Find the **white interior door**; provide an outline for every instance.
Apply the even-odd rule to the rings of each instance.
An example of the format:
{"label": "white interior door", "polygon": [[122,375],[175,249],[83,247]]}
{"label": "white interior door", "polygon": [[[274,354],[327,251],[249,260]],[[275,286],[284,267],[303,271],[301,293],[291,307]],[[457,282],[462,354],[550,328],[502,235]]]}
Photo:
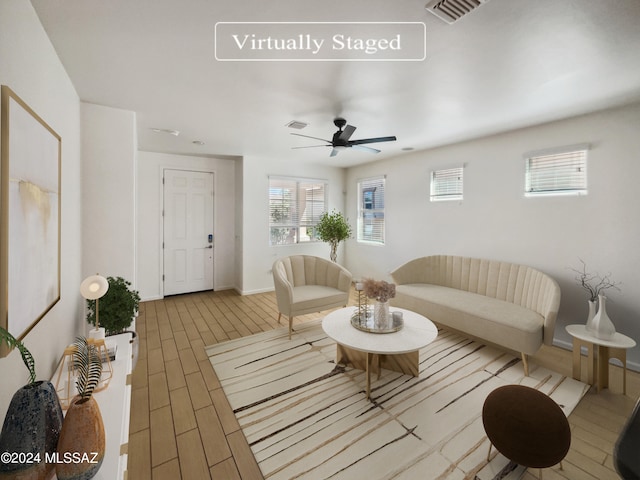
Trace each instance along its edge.
{"label": "white interior door", "polygon": [[166,169],[164,173],[164,220],[163,224],[164,234],[164,296],[213,289],[213,230],[214,174],[210,172],[202,172]]}

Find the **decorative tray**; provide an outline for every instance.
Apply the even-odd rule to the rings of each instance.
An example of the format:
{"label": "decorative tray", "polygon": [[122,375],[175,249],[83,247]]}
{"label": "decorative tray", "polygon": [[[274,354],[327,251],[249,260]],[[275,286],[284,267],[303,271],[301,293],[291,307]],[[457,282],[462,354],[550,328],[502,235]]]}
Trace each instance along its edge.
{"label": "decorative tray", "polygon": [[389,322],[383,326],[376,325],[373,312],[369,311],[364,315],[361,315],[357,310],[351,317],[351,325],[355,328],[364,332],[381,334],[397,332],[403,328],[404,324],[402,316],[389,314]]}

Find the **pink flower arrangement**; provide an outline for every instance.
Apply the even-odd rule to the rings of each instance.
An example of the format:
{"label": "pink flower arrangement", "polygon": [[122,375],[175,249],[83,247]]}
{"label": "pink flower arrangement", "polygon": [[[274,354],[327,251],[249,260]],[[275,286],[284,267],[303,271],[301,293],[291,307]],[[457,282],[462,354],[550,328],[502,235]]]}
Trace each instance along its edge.
{"label": "pink flower arrangement", "polygon": [[378,281],[371,279],[363,279],[363,288],[365,295],[369,298],[375,299],[380,302],[387,302],[390,298],[394,298],[396,293],[396,285],[385,281]]}

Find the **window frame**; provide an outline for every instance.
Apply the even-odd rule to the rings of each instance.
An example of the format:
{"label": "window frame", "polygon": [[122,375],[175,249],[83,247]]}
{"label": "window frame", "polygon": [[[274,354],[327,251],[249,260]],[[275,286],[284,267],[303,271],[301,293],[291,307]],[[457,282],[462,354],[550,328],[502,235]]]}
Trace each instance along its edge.
{"label": "window frame", "polygon": [[[568,146],[535,151],[528,152],[523,155],[524,161],[524,196],[528,198],[562,196],[579,196],[588,194],[588,153],[590,148],[590,144],[578,144]],[[563,170],[576,167],[583,170],[578,174],[563,174]],[[534,161],[539,164],[536,168],[541,178],[536,181],[533,177],[535,170],[531,168]],[[560,185],[556,188],[542,188],[545,181],[549,183],[554,182]],[[547,170],[551,173],[545,174],[543,162],[548,162]],[[571,165],[571,161],[576,165]],[[575,182],[575,186],[570,185]]]}
{"label": "window frame", "polygon": [[[320,242],[320,239],[315,236],[313,231],[323,213],[327,211],[328,195],[328,180],[318,179],[269,175],[268,180],[268,228],[269,246],[275,247]],[[300,192],[305,189],[305,185],[311,185],[311,190],[323,188],[322,200],[317,199],[314,194],[310,199],[305,196],[304,201],[300,196]],[[282,210],[287,211],[283,221],[276,221],[273,217],[274,210],[278,207],[273,205],[279,201],[282,206]],[[286,241],[274,241],[273,229],[279,229],[284,232],[280,237]],[[321,208],[311,208],[310,217],[305,218],[309,204],[313,205],[319,202],[321,203]],[[273,191],[279,189],[284,190],[281,197],[275,196]],[[285,192],[294,192],[288,199]],[[293,242],[285,240],[293,237]],[[302,208],[301,204],[302,200],[305,204]],[[289,233],[283,235],[287,229]],[[303,229],[306,234],[301,234]],[[299,215],[300,210],[304,213]]]}
{"label": "window frame", "polygon": [[[386,241],[386,236],[385,231],[386,227],[385,208],[386,184],[386,175],[379,175],[377,176],[364,178],[357,180],[357,216],[356,239],[358,243],[373,245],[384,246]],[[371,231],[367,234],[364,233],[367,226],[371,226]],[[365,198],[367,193],[371,193],[371,198]],[[381,192],[375,193],[381,185]]]}

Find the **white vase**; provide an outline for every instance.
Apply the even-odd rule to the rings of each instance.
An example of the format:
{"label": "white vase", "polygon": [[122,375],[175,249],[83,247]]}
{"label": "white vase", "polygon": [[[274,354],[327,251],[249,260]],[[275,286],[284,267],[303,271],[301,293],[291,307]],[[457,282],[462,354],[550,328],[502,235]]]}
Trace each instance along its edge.
{"label": "white vase", "polygon": [[596,314],[597,301],[593,300],[589,300],[588,303],[588,314],[587,318],[586,327],[587,330],[592,332],[594,330],[593,325],[593,320]]}
{"label": "white vase", "polygon": [[383,330],[388,328],[391,319],[389,309],[389,302],[384,302],[376,301],[374,308],[374,328],[378,330]]}
{"label": "white vase", "polygon": [[606,311],[606,297],[603,295],[599,295],[599,307],[597,312],[592,321],[592,332],[597,338],[607,340],[612,338],[616,332],[613,324]]}

